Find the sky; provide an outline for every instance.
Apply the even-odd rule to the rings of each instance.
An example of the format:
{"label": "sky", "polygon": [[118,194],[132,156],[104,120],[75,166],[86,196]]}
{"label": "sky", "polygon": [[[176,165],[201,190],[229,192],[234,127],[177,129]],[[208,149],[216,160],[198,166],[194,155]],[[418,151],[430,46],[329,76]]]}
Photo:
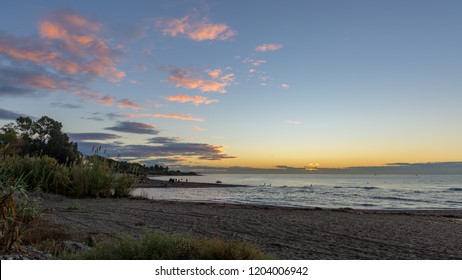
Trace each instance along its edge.
{"label": "sky", "polygon": [[349,167],[406,166],[410,164],[462,162],[462,16],[462,2],[445,0],[353,1],[275,1],[171,1],[8,1],[2,1],[0,12],[0,126],[12,122],[19,116],[38,118],[45,115],[62,122],[64,130],[85,154],[91,153],[92,148],[101,146],[108,156],[149,165],[160,164],[184,170],[243,170],[330,170]]}

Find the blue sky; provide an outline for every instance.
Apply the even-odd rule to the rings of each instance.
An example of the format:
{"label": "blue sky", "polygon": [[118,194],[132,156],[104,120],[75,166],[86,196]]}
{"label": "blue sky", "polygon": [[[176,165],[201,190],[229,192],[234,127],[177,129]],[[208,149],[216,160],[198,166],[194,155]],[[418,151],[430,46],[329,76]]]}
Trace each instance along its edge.
{"label": "blue sky", "polygon": [[158,163],[185,168],[193,166],[273,168],[279,166],[305,169],[384,165],[395,162],[408,163],[461,161],[462,155],[462,131],[459,124],[462,119],[462,66],[461,1],[96,1],[92,2],[76,1],[3,1],[0,16],[0,125],[12,122],[17,114],[37,117],[47,115],[63,123],[65,130],[84,152],[102,144],[110,155],[144,163]]}

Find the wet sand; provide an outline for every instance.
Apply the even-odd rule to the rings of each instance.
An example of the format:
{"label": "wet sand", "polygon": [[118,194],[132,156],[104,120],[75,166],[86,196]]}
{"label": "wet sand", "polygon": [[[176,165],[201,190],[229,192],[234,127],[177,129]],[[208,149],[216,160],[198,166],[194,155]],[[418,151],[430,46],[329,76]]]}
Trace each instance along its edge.
{"label": "wet sand", "polygon": [[[344,209],[295,208],[209,203],[162,201],[139,199],[73,199],[52,195],[41,195],[39,202],[45,212],[44,218],[51,222],[63,225],[85,237],[114,237],[122,233],[139,236],[148,231],[189,234],[200,237],[238,238],[248,241],[278,259],[458,259],[462,259],[462,210],[404,211],[379,211]],[[208,184],[184,183],[191,187],[212,187],[216,184]],[[169,185],[160,187],[175,187]]]}

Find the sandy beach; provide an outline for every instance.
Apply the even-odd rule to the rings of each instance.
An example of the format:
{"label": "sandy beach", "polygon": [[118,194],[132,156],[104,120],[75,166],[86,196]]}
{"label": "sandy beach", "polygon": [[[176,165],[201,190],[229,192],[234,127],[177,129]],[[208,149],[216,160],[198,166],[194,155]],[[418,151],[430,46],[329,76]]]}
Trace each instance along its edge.
{"label": "sandy beach", "polygon": [[[297,208],[243,205],[165,201],[138,199],[72,199],[60,196],[44,194],[37,198],[45,213],[44,218],[50,222],[64,226],[85,239],[92,237],[114,237],[122,233],[139,236],[146,231],[156,230],[171,233],[183,233],[201,237],[237,238],[251,242],[277,259],[462,259],[462,210],[404,211],[379,211],[343,209]],[[203,186],[203,184],[185,183],[192,187]],[[158,183],[151,182],[151,187]]]}

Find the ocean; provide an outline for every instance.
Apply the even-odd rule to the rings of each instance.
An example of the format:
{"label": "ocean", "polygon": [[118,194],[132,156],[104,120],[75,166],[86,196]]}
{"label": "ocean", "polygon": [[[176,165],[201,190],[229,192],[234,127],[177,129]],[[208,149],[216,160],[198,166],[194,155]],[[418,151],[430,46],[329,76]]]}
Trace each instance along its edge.
{"label": "ocean", "polygon": [[[330,175],[256,174],[215,174],[211,175],[174,177],[184,181],[195,182],[214,183],[218,180],[226,184],[246,185],[241,187],[226,188],[222,187],[212,188],[141,188],[134,191],[134,195],[142,195],[154,199],[185,201],[230,203],[298,207],[347,208],[366,209],[462,209],[462,175]],[[152,177],[166,181],[171,177]]]}

